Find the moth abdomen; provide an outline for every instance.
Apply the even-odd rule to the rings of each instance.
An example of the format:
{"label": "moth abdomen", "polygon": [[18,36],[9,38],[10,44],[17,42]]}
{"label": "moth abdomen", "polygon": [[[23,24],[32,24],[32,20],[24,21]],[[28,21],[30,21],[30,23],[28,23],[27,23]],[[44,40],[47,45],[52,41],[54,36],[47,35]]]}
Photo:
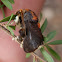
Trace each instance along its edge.
{"label": "moth abdomen", "polygon": [[26,37],[24,39],[23,44],[23,48],[26,53],[34,52],[39,46],[43,44],[43,36],[40,30],[37,25],[38,24],[35,24],[27,23],[26,28],[27,28],[26,33],[27,31]]}

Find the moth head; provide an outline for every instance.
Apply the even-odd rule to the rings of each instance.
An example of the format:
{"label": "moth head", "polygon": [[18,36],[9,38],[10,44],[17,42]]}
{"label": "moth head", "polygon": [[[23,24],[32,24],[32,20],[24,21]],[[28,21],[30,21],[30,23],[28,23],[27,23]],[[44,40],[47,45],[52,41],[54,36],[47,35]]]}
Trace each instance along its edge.
{"label": "moth head", "polygon": [[14,20],[16,24],[18,24],[22,22],[21,15],[21,11],[20,10],[16,12],[16,16]]}

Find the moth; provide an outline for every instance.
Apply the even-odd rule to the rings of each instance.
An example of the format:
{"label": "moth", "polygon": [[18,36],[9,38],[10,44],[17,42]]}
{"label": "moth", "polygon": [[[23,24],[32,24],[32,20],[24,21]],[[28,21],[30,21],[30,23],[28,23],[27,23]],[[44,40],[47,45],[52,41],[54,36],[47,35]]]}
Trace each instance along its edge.
{"label": "moth", "polygon": [[[19,38],[23,38],[23,42],[22,40],[23,44],[23,48],[26,53],[34,52],[37,48],[38,49],[39,46],[43,44],[44,39],[40,29],[38,25],[38,18],[35,13],[31,10],[27,9],[22,9],[16,12],[16,16],[15,20],[16,24],[20,25],[21,29],[20,27],[19,34],[20,34]],[[20,40],[20,42],[21,42],[21,41]]]}

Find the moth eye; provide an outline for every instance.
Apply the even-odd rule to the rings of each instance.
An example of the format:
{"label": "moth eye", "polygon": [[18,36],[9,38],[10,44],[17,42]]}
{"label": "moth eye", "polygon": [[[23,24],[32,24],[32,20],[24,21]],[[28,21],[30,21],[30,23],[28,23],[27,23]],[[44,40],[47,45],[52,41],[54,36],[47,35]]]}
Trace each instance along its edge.
{"label": "moth eye", "polygon": [[19,18],[21,24],[22,21],[21,16]]}
{"label": "moth eye", "polygon": [[19,11],[17,11],[16,14],[17,15],[21,14],[21,12]]}

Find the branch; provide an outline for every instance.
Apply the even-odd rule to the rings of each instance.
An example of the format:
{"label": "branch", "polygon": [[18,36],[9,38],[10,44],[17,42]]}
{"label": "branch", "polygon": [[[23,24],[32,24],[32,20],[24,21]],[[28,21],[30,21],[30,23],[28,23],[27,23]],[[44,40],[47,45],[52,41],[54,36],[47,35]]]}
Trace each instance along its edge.
{"label": "branch", "polygon": [[[9,30],[0,24],[0,28],[13,38],[14,38],[18,37],[16,35],[12,35]],[[20,44],[19,42],[21,41],[18,39],[15,40]]]}
{"label": "branch", "polygon": [[38,56],[35,52],[33,52],[30,54],[37,57],[35,58],[37,58],[41,61],[44,62],[48,62]]}
{"label": "branch", "polygon": [[10,35],[10,36],[15,38],[17,36],[14,35],[13,37],[9,30],[4,27],[5,26],[0,25],[0,28],[6,32],[8,32],[6,33]]}

